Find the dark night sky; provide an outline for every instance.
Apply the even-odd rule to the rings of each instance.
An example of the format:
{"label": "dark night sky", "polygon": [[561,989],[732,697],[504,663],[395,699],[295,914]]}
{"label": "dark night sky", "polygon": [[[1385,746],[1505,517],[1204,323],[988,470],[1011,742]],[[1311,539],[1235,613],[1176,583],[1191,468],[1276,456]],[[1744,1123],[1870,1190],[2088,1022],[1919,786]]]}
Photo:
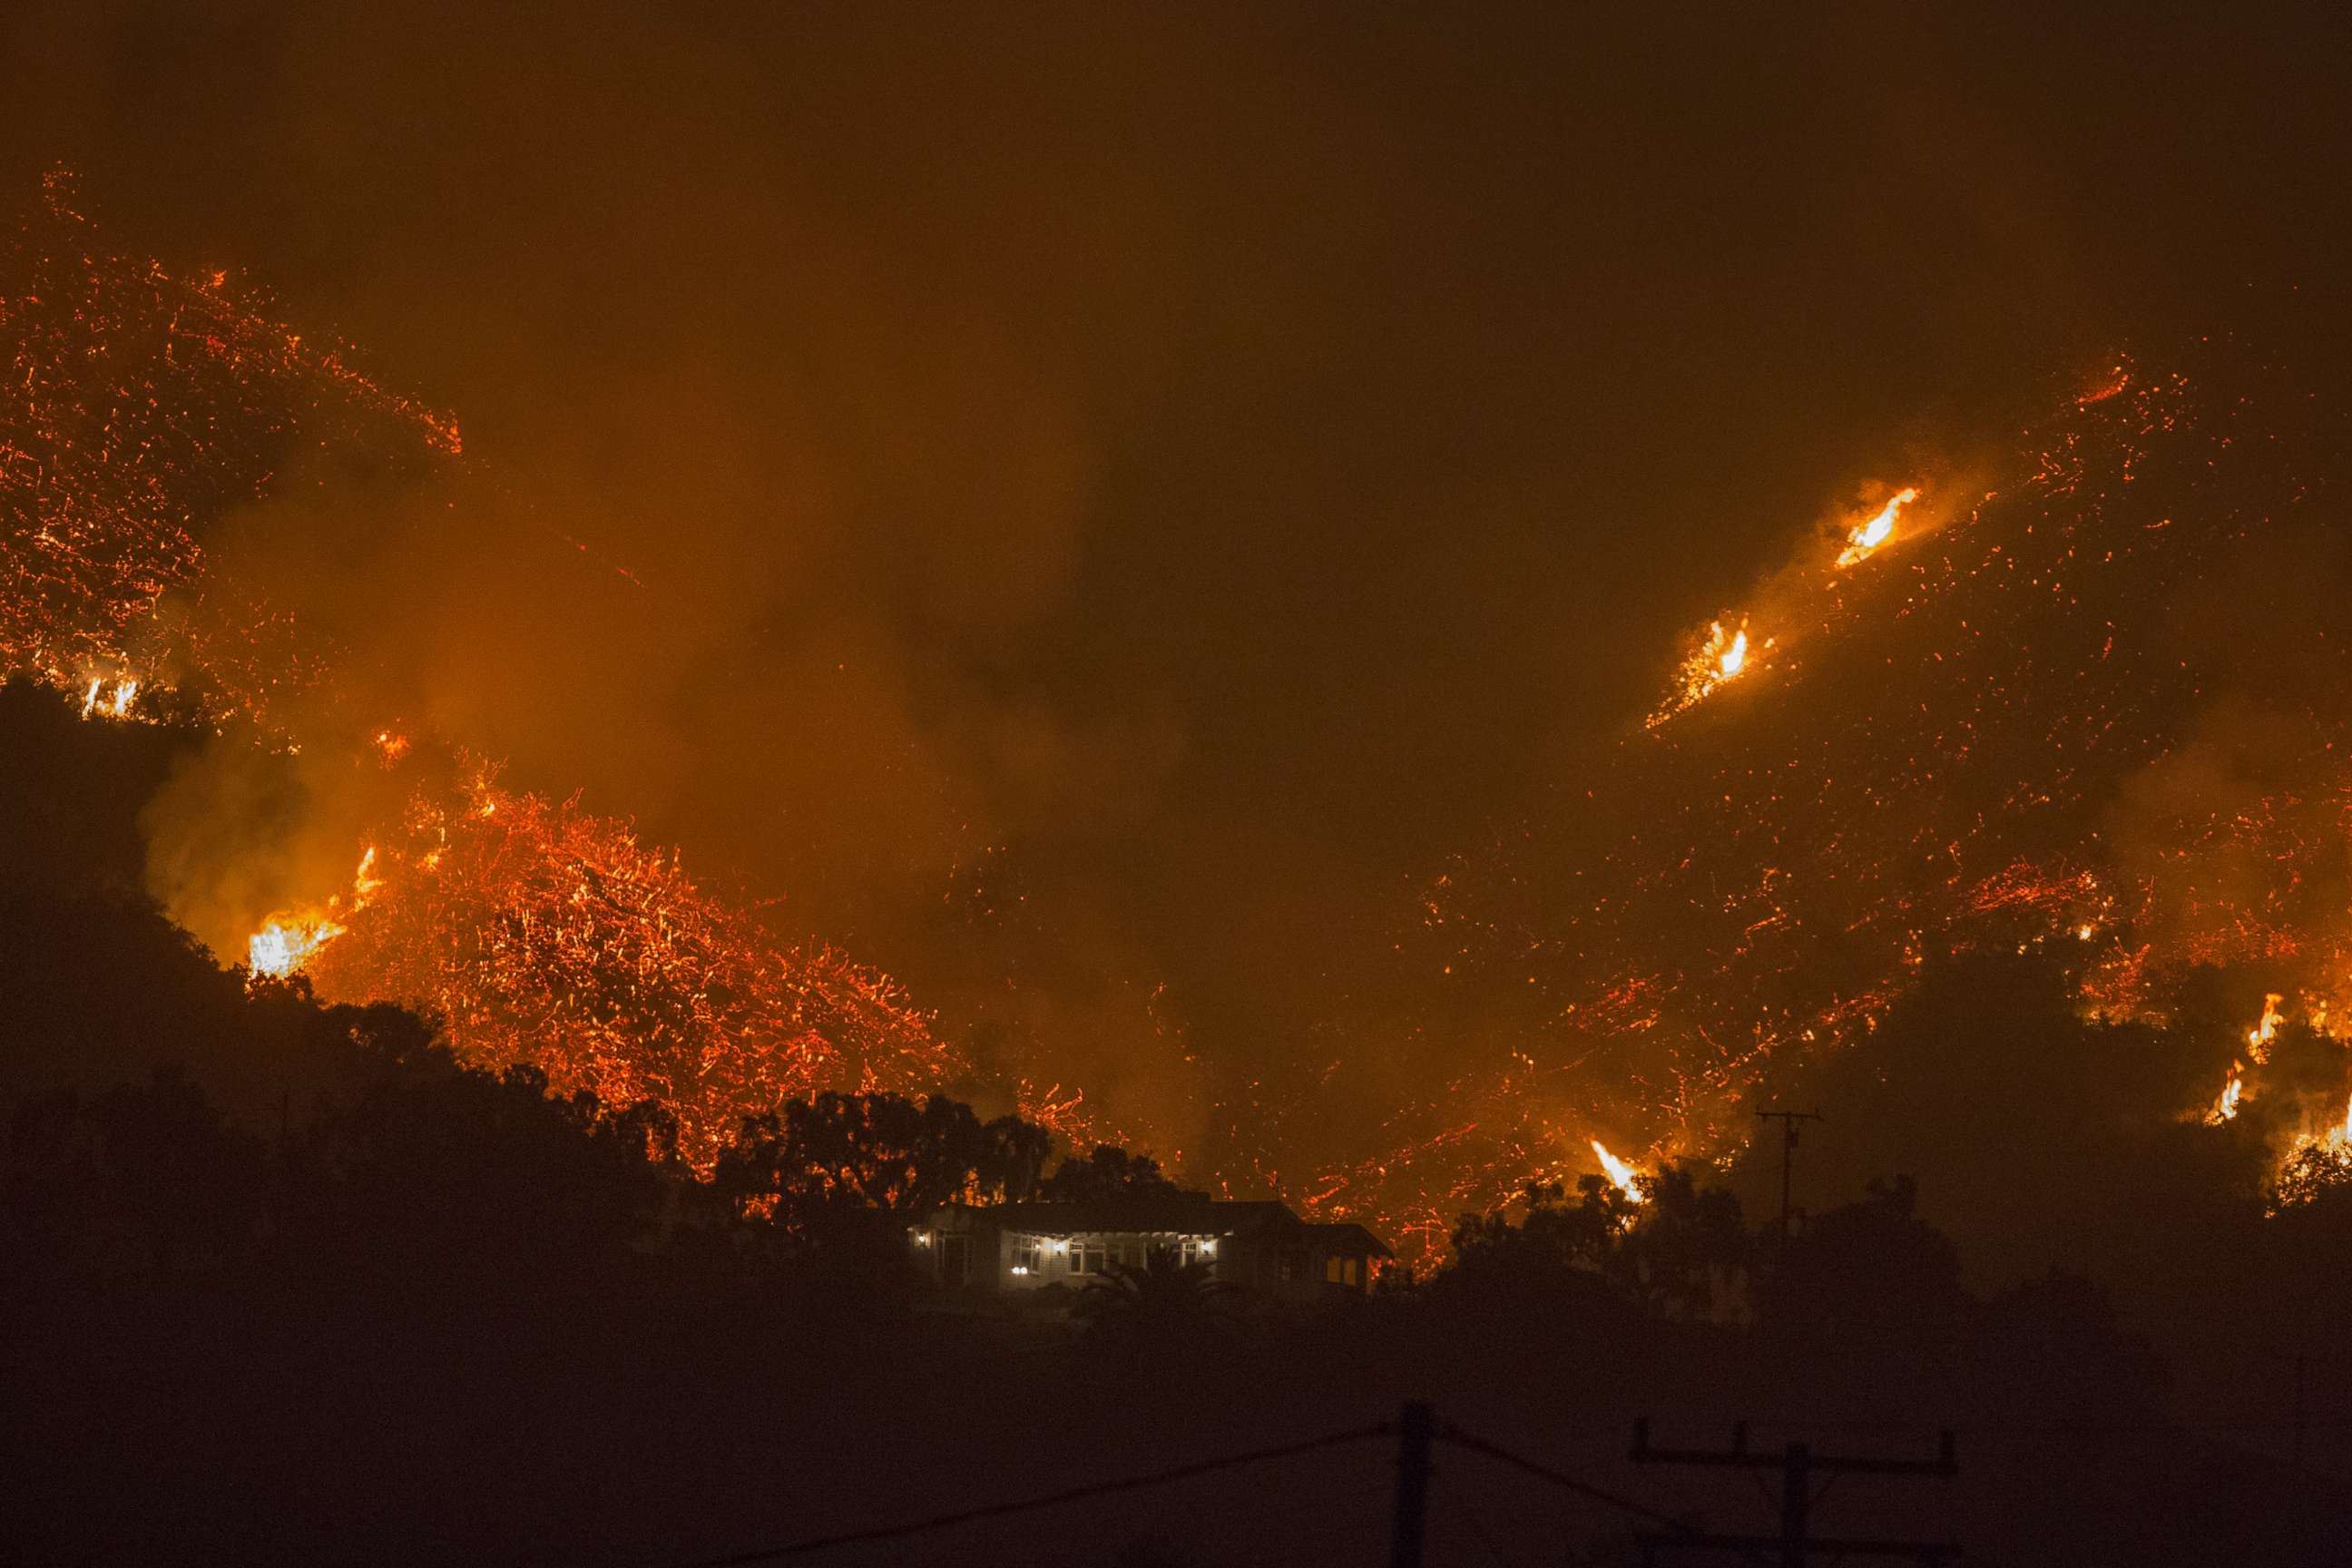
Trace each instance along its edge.
{"label": "dark night sky", "polygon": [[[483,476],[451,501],[331,477],[230,528],[221,548],[270,561],[279,592],[355,646],[393,701],[513,761],[519,782],[586,797],[758,895],[789,894],[781,923],[841,939],[945,1003],[990,979],[937,911],[950,866],[1010,845],[1041,934],[1022,946],[1042,1029],[1132,1060],[1136,985],[1161,981],[1212,1064],[1262,1060],[1344,995],[1371,989],[1412,881],[1497,823],[1544,811],[1578,751],[1617,732],[1660,689],[1680,632],[1722,609],[1858,484],[1998,437],[2116,352],[2171,333],[2259,327],[2268,301],[2335,279],[2347,245],[2344,39],[2327,6],[2241,24],[2177,6],[1727,8],[1667,20],[1573,7],[555,7],[34,5],[0,20],[9,182],[62,157],[124,247],[240,270],[303,326],[352,339],[386,380],[459,410]],[[573,535],[644,582],[583,566],[550,531]]]}

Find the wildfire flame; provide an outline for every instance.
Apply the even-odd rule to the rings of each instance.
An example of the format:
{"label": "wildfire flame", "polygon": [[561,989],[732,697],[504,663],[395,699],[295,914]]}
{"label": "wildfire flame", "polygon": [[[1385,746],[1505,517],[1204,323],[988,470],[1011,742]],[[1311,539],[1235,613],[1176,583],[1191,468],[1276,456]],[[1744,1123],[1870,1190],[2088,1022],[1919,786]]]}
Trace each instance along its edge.
{"label": "wildfire flame", "polygon": [[[1717,662],[1720,678],[1727,680],[1737,677],[1745,666],[1748,650],[1748,633],[1743,626],[1735,635],[1730,644],[1721,654]],[[1719,626],[1717,629],[1718,636],[1720,631]]]}
{"label": "wildfire flame", "polygon": [[1902,508],[1917,499],[1919,492],[1916,487],[1906,487],[1890,499],[1880,511],[1853,530],[1846,548],[1835,561],[1840,569],[1852,566],[1874,554],[1893,538]]}
{"label": "wildfire flame", "polygon": [[1736,626],[1728,628],[1720,621],[1710,624],[1707,637],[1685,658],[1678,673],[1678,689],[1672,699],[1645,721],[1653,729],[1705,699],[1725,684],[1741,676],[1750,666],[1756,655],[1773,646],[1769,638],[1760,645],[1751,643],[1748,624],[1744,619]]}
{"label": "wildfire flame", "polygon": [[283,978],[301,968],[319,949],[348,929],[322,913],[287,913],[270,917],[262,929],[248,939],[248,967],[254,974]]}
{"label": "wildfire flame", "polygon": [[2256,1065],[2267,1063],[2270,1046],[2283,1019],[2278,1007],[2284,997],[2278,993],[2266,994],[2263,1012],[2257,1025],[2248,1035],[2248,1054]]}
{"label": "wildfire flame", "polygon": [[126,719],[141,687],[139,679],[129,678],[117,680],[111,697],[104,697],[104,678],[92,678],[85,692],[79,714],[85,721],[94,716],[114,719]]}
{"label": "wildfire flame", "polygon": [[378,853],[373,846],[366,847],[355,871],[351,894],[330,899],[324,905],[273,913],[248,940],[247,969],[255,975],[283,978],[305,967],[324,946],[348,931],[347,920],[364,909],[384,881],[374,874]]}
{"label": "wildfire flame", "polygon": [[1612,1184],[1631,1202],[1639,1203],[1645,1200],[1637,1184],[1637,1172],[1632,1165],[1615,1156],[1597,1139],[1592,1139],[1591,1146]]}
{"label": "wildfire flame", "polygon": [[2242,1063],[2233,1063],[2231,1075],[2223,1090],[2204,1117],[2205,1124],[2217,1126],[2232,1119],[2238,1112],[2244,1088],[2243,1067]]}

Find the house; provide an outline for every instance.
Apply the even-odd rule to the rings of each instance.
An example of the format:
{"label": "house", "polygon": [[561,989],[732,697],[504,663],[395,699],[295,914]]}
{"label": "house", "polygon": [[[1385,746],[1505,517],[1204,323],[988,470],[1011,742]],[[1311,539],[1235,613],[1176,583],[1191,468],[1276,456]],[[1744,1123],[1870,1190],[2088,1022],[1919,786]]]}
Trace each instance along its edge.
{"label": "house", "polygon": [[1307,1222],[1280,1201],[1221,1201],[1179,1193],[1081,1203],[950,1204],[938,1208],[909,1232],[917,1264],[941,1288],[957,1291],[1013,1297],[1055,1285],[1082,1287],[1117,1264],[1140,1266],[1153,1247],[1167,1247],[1184,1260],[1209,1265],[1216,1279],[1265,1300],[1307,1302],[1369,1291],[1374,1261],[1392,1259],[1391,1249],[1360,1225]]}

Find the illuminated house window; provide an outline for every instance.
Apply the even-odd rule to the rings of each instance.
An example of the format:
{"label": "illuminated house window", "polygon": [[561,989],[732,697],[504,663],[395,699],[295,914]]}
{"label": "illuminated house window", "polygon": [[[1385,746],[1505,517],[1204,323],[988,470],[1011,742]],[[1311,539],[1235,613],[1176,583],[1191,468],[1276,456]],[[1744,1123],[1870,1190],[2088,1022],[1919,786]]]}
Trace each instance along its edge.
{"label": "illuminated house window", "polygon": [[908,1226],[909,1241],[937,1285],[971,1292],[1018,1291],[1024,1310],[1068,1310],[1064,1291],[1037,1292],[1039,1287],[1058,1281],[1079,1288],[1120,1268],[1147,1268],[1154,1253],[1165,1251],[1173,1261],[1214,1269],[1231,1286],[1304,1304],[1339,1289],[1361,1292],[1371,1277],[1370,1260],[1392,1256],[1376,1236],[1351,1222],[1308,1222],[1276,1200],[1220,1200],[1186,1196],[1082,1203],[950,1204]]}

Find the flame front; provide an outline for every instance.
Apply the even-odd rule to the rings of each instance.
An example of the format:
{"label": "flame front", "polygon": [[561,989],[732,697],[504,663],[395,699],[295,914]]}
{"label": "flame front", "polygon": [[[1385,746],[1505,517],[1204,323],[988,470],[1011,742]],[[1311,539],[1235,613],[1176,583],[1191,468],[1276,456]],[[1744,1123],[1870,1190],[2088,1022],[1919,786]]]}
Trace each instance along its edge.
{"label": "flame front", "polygon": [[1611,1153],[1598,1139],[1592,1139],[1591,1145],[1610,1181],[1628,1201],[1639,1203],[1644,1200],[1636,1181],[1638,1173],[1632,1165]]}
{"label": "flame front", "polygon": [[2208,1125],[2219,1125],[2234,1118],[2238,1112],[2244,1089],[2243,1067],[2242,1063],[2233,1063],[2231,1076],[2222,1091],[2203,1119]]}
{"label": "flame front", "polygon": [[142,684],[135,677],[118,679],[110,697],[105,695],[105,680],[102,676],[90,680],[84,693],[79,716],[85,720],[95,717],[126,720]]}
{"label": "flame front", "polygon": [[1748,633],[1743,626],[1734,637],[1729,647],[1724,650],[1717,661],[1717,668],[1720,678],[1727,680],[1737,677],[1745,666],[1748,650]]}
{"label": "flame front", "polygon": [[322,911],[310,913],[287,913],[272,916],[259,931],[248,938],[248,967],[254,974],[283,978],[302,967],[318,950],[347,929]]}
{"label": "flame front", "polygon": [[2278,1007],[2284,997],[2280,993],[2268,993],[2265,997],[2263,1012],[2256,1026],[2248,1033],[2248,1054],[2256,1065],[2266,1064],[2269,1055],[2269,1047],[2283,1019]]}
{"label": "flame front", "polygon": [[1918,497],[1916,487],[1906,487],[1889,500],[1881,510],[1851,531],[1847,547],[1837,558],[1836,564],[1841,569],[1852,566],[1874,554],[1894,537],[1901,510]]}
{"label": "flame front", "polygon": [[1720,621],[1710,623],[1706,637],[1687,656],[1678,670],[1676,693],[1645,721],[1653,729],[1704,700],[1725,684],[1743,675],[1758,654],[1772,646],[1769,638],[1759,645],[1751,643],[1748,623],[1744,620],[1731,628]]}
{"label": "flame front", "polygon": [[365,908],[384,881],[376,873],[377,849],[367,846],[355,870],[351,893],[331,898],[324,905],[273,913],[248,940],[247,967],[254,975],[283,978],[304,967],[321,948],[348,931],[346,921]]}

